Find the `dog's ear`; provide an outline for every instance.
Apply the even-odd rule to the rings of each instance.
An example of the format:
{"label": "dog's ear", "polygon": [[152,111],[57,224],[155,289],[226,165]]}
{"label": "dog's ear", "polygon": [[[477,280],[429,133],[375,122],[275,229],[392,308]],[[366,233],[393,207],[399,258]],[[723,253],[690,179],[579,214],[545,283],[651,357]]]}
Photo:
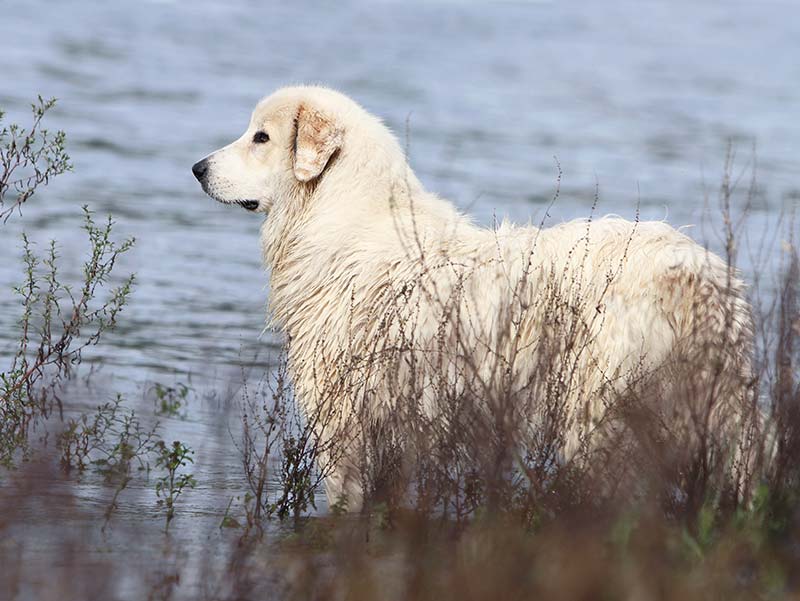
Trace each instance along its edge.
{"label": "dog's ear", "polygon": [[334,123],[331,119],[319,112],[301,104],[295,120],[295,133],[293,167],[295,178],[301,182],[308,182],[318,177],[325,168],[333,154],[342,146],[343,130]]}

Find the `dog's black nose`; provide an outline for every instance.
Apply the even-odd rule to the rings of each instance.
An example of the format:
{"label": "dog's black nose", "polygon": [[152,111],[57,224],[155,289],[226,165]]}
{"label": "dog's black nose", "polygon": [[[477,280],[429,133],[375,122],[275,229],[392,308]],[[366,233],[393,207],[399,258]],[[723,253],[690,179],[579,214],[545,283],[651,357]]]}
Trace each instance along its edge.
{"label": "dog's black nose", "polygon": [[203,159],[192,166],[192,171],[194,175],[198,181],[202,181],[208,169],[208,163],[207,159]]}

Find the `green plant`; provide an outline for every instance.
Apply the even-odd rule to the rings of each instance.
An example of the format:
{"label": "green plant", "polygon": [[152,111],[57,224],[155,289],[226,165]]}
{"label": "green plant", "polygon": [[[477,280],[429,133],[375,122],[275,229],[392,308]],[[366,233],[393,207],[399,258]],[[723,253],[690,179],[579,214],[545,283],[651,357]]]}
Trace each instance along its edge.
{"label": "green plant", "polygon": [[128,474],[131,461],[137,460],[141,469],[145,469],[147,465],[147,456],[153,448],[153,440],[158,424],[147,430],[143,428],[134,410],[122,411],[123,397],[118,394],[114,400],[100,405],[93,413],[83,413],[79,417],[70,419],[65,429],[57,436],[56,443],[61,455],[60,461],[64,470],[68,472],[73,469],[82,472],[90,465],[94,465],[97,470],[109,478],[119,474]]}
{"label": "green plant", "polygon": [[37,256],[27,236],[23,234],[23,262],[25,266],[25,282],[14,290],[21,297],[22,315],[19,322],[20,334],[17,349],[9,369],[0,373],[0,465],[12,466],[19,451],[26,455],[29,448],[29,434],[37,423],[48,416],[55,407],[62,409],[58,394],[60,387],[68,380],[76,366],[81,363],[83,350],[98,343],[101,337],[116,326],[118,316],[128,301],[135,278],[131,275],[103,295],[102,290],[108,283],[117,260],[133,246],[133,237],[119,242],[112,239],[113,220],[109,217],[103,225],[97,224],[88,208],[84,206],[84,228],[88,234],[90,253],[83,266],[83,279],[77,292],[59,279],[57,244],[52,240],[44,257]]}
{"label": "green plant", "polygon": [[[65,149],[66,136],[64,132],[59,130],[53,135],[41,126],[45,114],[56,105],[56,98],[45,100],[40,95],[36,103],[32,104],[33,122],[30,128],[26,129],[14,124],[0,128],[0,220],[7,221],[15,210],[21,213],[21,207],[35,192],[40,185],[45,185],[54,177],[72,169],[69,157]],[[11,202],[6,207],[6,198],[9,192],[12,196]],[[0,126],[5,114],[0,110]]]}
{"label": "green plant", "polygon": [[219,529],[221,530],[224,528],[239,528],[242,526],[237,519],[230,514],[230,510],[234,500],[234,497],[231,497],[227,506],[224,514],[220,522]]}
{"label": "green plant", "polygon": [[139,471],[149,470],[149,455],[153,452],[155,434],[159,426],[157,422],[149,429],[144,428],[133,410],[124,410],[122,396],[118,394],[115,399],[99,406],[92,412],[69,419],[64,430],[57,435],[56,442],[62,468],[67,473],[76,470],[81,475],[90,464],[103,476],[107,483],[114,485],[113,495],[104,512],[104,530],[117,507],[120,495],[128,486],[133,478],[135,465]]}
{"label": "green plant", "polygon": [[281,469],[279,473],[279,486],[277,498],[269,506],[268,515],[275,515],[281,520],[291,517],[297,522],[302,514],[306,513],[311,507],[316,508],[314,495],[319,482],[317,478],[315,443],[316,439],[310,430],[305,429],[300,431],[297,435],[289,434],[283,437],[281,453]]}
{"label": "green plant", "polygon": [[192,388],[186,384],[179,382],[174,386],[166,386],[156,382],[151,389],[154,396],[155,410],[156,414],[169,417],[179,417],[185,420],[190,391],[193,392]]}
{"label": "green plant", "polygon": [[193,462],[192,456],[195,452],[180,441],[173,441],[172,445],[167,445],[163,440],[157,442],[154,449],[156,454],[155,465],[167,472],[157,480],[155,488],[159,506],[164,508],[166,512],[166,520],[165,531],[168,531],[170,523],[174,517],[175,504],[186,488],[195,488],[196,480],[192,474],[178,474],[179,469]]}

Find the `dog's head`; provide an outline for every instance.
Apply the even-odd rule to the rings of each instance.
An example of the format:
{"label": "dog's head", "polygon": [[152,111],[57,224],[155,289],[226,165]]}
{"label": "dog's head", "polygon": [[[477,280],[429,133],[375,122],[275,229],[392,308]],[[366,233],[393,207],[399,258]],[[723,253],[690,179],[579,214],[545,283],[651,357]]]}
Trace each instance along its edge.
{"label": "dog's head", "polygon": [[346,97],[322,88],[284,88],[259,103],[252,115],[248,128],[240,138],[196,163],[191,169],[206,193],[222,203],[239,205],[251,211],[267,212],[281,199],[291,196],[299,186],[312,186],[320,179],[344,144],[345,128],[338,109]]}

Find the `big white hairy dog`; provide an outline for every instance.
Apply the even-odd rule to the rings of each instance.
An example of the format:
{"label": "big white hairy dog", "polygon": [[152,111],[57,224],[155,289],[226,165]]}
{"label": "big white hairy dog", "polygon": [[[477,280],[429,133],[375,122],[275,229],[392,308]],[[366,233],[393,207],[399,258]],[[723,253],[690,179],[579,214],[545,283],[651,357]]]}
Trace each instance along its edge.
{"label": "big white hairy dog", "polygon": [[[414,398],[423,412],[435,420],[444,387],[460,390],[479,380],[486,395],[519,399],[520,406],[506,414],[508,419],[528,421],[533,429],[543,424],[529,398],[542,392],[541,382],[556,388],[565,405],[563,457],[576,452],[604,419],[609,391],[622,393],[636,378],[630,374],[653,373],[676,356],[688,357],[713,383],[746,372],[751,322],[742,284],[722,260],[664,222],[630,222],[619,218],[576,221],[542,229],[505,224],[489,229],[478,227],[450,203],[425,190],[409,166],[403,149],[387,126],[345,95],[319,86],[282,88],[259,103],[243,136],[197,163],[192,170],[207,194],[219,201],[269,215],[261,228],[263,257],[271,273],[270,311],[272,322],[287,335],[290,371],[299,403],[324,438],[339,437],[350,445],[335,459],[326,451],[319,460],[330,473],[325,485],[330,502],[345,499],[352,509],[360,506],[362,487],[355,449],[367,424],[394,411],[396,398]],[[700,422],[740,423],[742,407],[732,398],[707,410]],[[317,419],[324,410],[331,419]],[[550,354],[544,371],[542,356]]]}

